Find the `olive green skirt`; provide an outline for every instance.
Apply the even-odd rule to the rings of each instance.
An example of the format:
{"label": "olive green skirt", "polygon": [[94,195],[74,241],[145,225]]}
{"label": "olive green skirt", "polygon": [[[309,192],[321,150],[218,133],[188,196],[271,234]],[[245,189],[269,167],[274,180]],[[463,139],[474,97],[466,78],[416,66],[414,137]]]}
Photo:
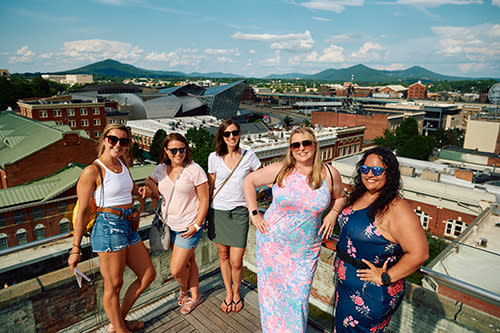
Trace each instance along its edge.
{"label": "olive green skirt", "polygon": [[247,207],[240,206],[230,210],[222,210],[210,209],[208,214],[213,214],[213,219],[212,217],[208,219],[208,237],[216,243],[232,247],[245,248],[247,243],[247,238],[249,227],[249,215]]}

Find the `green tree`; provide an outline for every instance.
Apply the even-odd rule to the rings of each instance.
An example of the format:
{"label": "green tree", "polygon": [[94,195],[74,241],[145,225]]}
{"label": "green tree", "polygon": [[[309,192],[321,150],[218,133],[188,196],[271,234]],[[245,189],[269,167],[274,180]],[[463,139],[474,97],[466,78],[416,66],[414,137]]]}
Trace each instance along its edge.
{"label": "green tree", "polygon": [[395,150],[397,146],[397,142],[395,134],[387,129],[385,129],[384,132],[383,136],[379,137],[381,136],[375,138],[374,141],[378,146],[390,149],[391,150]]}
{"label": "green tree", "polygon": [[32,88],[32,95],[35,97],[47,97],[51,95],[51,92],[50,87],[48,81],[44,79],[41,77],[37,76],[32,80],[31,84]]}
{"label": "green tree", "polygon": [[396,152],[398,156],[405,157],[422,160],[428,160],[436,146],[436,142],[434,138],[426,136],[417,135],[410,138],[406,141],[397,147]]}
{"label": "green tree", "polygon": [[152,141],[150,148],[150,152],[151,158],[152,160],[157,162],[160,163],[161,151],[162,153],[164,139],[167,135],[167,134],[163,129],[159,129],[155,134]]}
{"label": "green tree", "polygon": [[435,131],[434,138],[436,139],[437,145],[439,148],[449,145],[453,145],[462,147],[464,142],[464,138],[465,132],[463,129],[459,128],[448,129],[446,130],[440,128]]}
{"label": "green tree", "polygon": [[411,117],[409,117],[404,119],[396,130],[395,132],[396,140],[397,147],[404,145],[412,138],[419,135],[418,128],[418,124],[415,118]]}
{"label": "green tree", "polygon": [[215,145],[214,136],[209,132],[200,126],[199,128],[195,126],[189,129],[186,134],[186,139],[190,144],[191,152],[193,160],[197,163],[207,172],[208,168],[208,157],[211,152],[215,150]]}
{"label": "green tree", "polygon": [[284,122],[286,127],[290,127],[291,123],[292,125],[293,119],[289,116],[288,115],[283,119],[283,123]]}
{"label": "green tree", "polygon": [[132,151],[133,159],[138,161],[142,163],[143,160],[142,151],[139,147],[138,143],[136,142],[133,143]]}
{"label": "green tree", "polygon": [[305,118],[303,121],[303,125],[306,127],[312,127],[312,125],[309,119]]}

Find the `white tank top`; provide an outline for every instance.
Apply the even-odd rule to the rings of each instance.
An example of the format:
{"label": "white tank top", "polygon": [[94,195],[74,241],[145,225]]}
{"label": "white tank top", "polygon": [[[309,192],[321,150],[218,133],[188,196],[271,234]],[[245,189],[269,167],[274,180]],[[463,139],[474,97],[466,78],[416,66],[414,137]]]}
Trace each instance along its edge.
{"label": "white tank top", "polygon": [[[120,205],[131,204],[132,202],[132,197],[133,181],[126,166],[119,160],[122,167],[122,173],[116,173],[107,168],[98,158],[96,161],[104,168],[106,172],[103,180],[101,186],[103,186],[104,191],[99,187],[95,190],[93,196],[97,206],[102,207],[111,207]],[[104,198],[101,198],[103,191],[104,193]]]}

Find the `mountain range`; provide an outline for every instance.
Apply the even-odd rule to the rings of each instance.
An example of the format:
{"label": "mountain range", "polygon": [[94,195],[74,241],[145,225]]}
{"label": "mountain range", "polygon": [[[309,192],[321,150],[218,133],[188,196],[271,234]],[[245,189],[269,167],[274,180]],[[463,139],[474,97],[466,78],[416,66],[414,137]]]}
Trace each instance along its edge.
{"label": "mountain range", "polygon": [[[328,69],[316,74],[302,74],[298,73],[278,74],[271,74],[262,79],[300,79],[341,82],[354,80],[356,82],[414,82],[419,80],[423,82],[430,82],[446,80],[452,81],[459,80],[473,80],[473,78],[469,78],[444,75],[430,71],[419,66],[414,66],[404,70],[378,70],[361,64],[350,67],[341,69]],[[108,76],[129,78],[136,77],[161,78],[181,78],[185,77],[210,78],[245,78],[244,76],[235,74],[217,72],[205,73],[194,72],[190,73],[185,73],[177,71],[156,71],[139,68],[129,64],[126,64],[110,59],[98,62],[75,69],[62,72],[52,73],[53,74],[91,74],[95,76]]]}

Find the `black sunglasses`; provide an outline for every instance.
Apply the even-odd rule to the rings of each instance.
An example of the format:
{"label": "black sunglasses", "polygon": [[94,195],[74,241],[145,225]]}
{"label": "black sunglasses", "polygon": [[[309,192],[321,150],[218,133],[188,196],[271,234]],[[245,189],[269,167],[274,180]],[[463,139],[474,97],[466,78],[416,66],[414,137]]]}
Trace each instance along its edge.
{"label": "black sunglasses", "polygon": [[360,168],[360,172],[365,175],[369,173],[370,169],[371,170],[373,175],[375,176],[379,176],[384,172],[386,168],[375,166],[373,167],[365,165],[361,165]]}
{"label": "black sunglasses", "polygon": [[166,148],[171,154],[175,156],[179,151],[180,154],[184,154],[186,152],[186,148],[184,147],[180,148]]}
{"label": "black sunglasses", "polygon": [[237,136],[241,133],[240,132],[239,130],[235,130],[231,131],[225,131],[224,130],[223,135],[225,138],[229,138],[231,134],[236,137]]}
{"label": "black sunglasses", "polygon": [[293,142],[290,144],[290,148],[294,150],[295,150],[299,149],[301,145],[305,148],[311,147],[313,145],[313,141],[311,140],[305,140],[301,142]]}
{"label": "black sunglasses", "polygon": [[104,136],[108,139],[108,142],[113,146],[114,146],[119,142],[121,146],[128,146],[130,142],[130,139],[128,138],[118,138],[117,136],[111,135],[106,135],[108,136]]}

